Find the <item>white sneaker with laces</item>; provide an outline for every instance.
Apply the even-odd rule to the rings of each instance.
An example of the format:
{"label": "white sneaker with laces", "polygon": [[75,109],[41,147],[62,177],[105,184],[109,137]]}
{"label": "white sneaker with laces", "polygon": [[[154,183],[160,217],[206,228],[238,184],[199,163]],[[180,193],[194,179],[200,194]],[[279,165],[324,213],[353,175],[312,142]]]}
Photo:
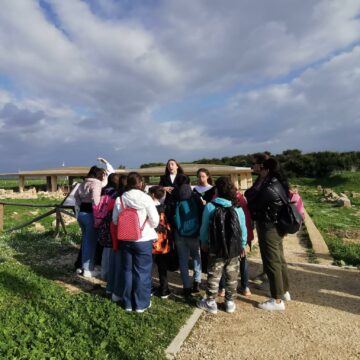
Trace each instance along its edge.
{"label": "white sneaker with laces", "polygon": [[214,299],[207,299],[205,298],[197,302],[197,307],[213,314],[217,314],[217,305]]}
{"label": "white sneaker with laces", "polygon": [[225,301],[225,309],[227,313],[231,313],[235,312],[236,307],[236,303],[235,305],[234,301]]}
{"label": "white sneaker with laces", "polygon": [[282,299],[283,300],[288,302],[291,301],[291,297],[289,292],[288,291],[284,293]]}
{"label": "white sneaker with laces", "polygon": [[259,303],[258,306],[261,309],[271,311],[285,310],[285,305],[283,301],[281,299],[280,303],[276,303],[276,301],[275,299],[271,299],[267,301],[262,303]]}

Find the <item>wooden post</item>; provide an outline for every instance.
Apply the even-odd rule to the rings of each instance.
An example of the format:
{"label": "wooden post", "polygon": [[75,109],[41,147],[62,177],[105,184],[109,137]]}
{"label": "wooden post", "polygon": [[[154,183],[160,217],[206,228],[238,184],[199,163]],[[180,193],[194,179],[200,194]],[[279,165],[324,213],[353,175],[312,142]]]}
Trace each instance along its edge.
{"label": "wooden post", "polygon": [[239,188],[239,186],[238,175],[234,173],[233,172],[230,176],[231,181],[235,186],[238,190]]}
{"label": "wooden post", "polygon": [[3,231],[3,227],[4,215],[4,205],[2,204],[0,204],[0,231]]}
{"label": "wooden post", "polygon": [[247,173],[247,188],[250,188],[253,184],[252,177],[252,173],[251,171]]}
{"label": "wooden post", "polygon": [[248,188],[247,173],[241,173],[240,176],[240,189],[242,190],[246,190]]}
{"label": "wooden post", "polygon": [[23,192],[24,191],[25,183],[25,177],[23,176],[19,176],[19,192]]}
{"label": "wooden post", "polygon": [[56,175],[52,175],[51,178],[51,192],[56,192],[57,190],[57,177]]}

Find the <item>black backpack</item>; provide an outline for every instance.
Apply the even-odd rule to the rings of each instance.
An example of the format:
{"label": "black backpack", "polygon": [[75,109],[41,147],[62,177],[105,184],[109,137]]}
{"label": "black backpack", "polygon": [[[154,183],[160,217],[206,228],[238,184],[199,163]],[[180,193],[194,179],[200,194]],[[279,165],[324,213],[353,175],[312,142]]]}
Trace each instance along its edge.
{"label": "black backpack", "polygon": [[302,216],[298,210],[295,203],[291,202],[289,198],[285,195],[284,191],[282,192],[275,189],[276,192],[282,200],[283,204],[279,212],[277,222],[277,227],[282,234],[295,234],[300,228],[302,224],[303,220]]}
{"label": "black backpack", "polygon": [[214,215],[209,225],[209,254],[215,254],[217,258],[225,258],[229,259],[240,255],[241,247],[242,232],[240,226],[239,218],[235,209],[233,206],[228,207],[224,207],[214,202],[212,202],[216,207]]}

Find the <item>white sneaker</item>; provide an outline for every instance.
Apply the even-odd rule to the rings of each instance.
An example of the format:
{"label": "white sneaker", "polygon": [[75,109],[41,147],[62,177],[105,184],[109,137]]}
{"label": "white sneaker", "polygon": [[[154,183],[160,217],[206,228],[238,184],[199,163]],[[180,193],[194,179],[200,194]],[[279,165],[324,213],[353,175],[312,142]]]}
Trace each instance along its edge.
{"label": "white sneaker", "polygon": [[87,278],[99,277],[98,276],[100,275],[99,271],[93,270],[94,271],[87,270],[83,270],[83,274],[82,275]]}
{"label": "white sneaker", "polygon": [[288,291],[284,293],[282,297],[282,301],[283,300],[288,302],[291,301],[291,297],[289,292]]}
{"label": "white sneaker", "polygon": [[215,301],[216,300],[211,299],[207,300],[209,299],[204,298],[197,303],[197,307],[213,314],[217,314],[217,305]]}
{"label": "white sneaker", "polygon": [[270,311],[285,310],[285,305],[283,301],[281,299],[280,303],[276,303],[275,299],[271,299],[267,301],[262,303],[259,303],[258,306],[261,309]]}
{"label": "white sneaker", "polygon": [[138,313],[142,313],[149,309],[150,307],[151,309],[151,302],[150,300],[149,306],[143,309],[137,309],[135,310],[137,314]]}
{"label": "white sneaker", "polygon": [[234,301],[225,301],[225,309],[227,313],[231,313],[235,312],[236,307],[236,303],[235,305]]}
{"label": "white sneaker", "polygon": [[76,274],[77,274],[81,275],[83,271],[83,269],[81,268],[77,268],[76,270]]}
{"label": "white sneaker", "polygon": [[113,292],[111,299],[112,301],[116,303],[117,301],[118,303],[121,299],[122,298],[118,296],[114,293]]}

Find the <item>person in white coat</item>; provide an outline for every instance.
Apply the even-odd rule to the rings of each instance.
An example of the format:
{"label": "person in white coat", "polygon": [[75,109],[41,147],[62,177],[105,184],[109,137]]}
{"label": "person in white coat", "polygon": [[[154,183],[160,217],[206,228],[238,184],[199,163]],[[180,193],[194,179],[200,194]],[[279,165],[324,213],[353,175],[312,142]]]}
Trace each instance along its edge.
{"label": "person in white coat", "polygon": [[154,202],[151,197],[143,191],[144,183],[143,179],[140,174],[134,172],[130,172],[127,178],[127,185],[126,190],[122,196],[117,198],[113,212],[113,221],[118,227],[129,226],[129,224],[123,224],[119,221],[119,214],[126,208],[131,208],[136,209],[141,230],[141,235],[140,239],[126,240],[119,239],[120,263],[120,270],[117,276],[120,276],[120,286],[121,290],[119,295],[121,304],[126,311],[145,312],[151,305],[150,299],[151,295],[152,265],[152,242],[157,239],[157,234],[155,230],[159,223],[159,216]]}

